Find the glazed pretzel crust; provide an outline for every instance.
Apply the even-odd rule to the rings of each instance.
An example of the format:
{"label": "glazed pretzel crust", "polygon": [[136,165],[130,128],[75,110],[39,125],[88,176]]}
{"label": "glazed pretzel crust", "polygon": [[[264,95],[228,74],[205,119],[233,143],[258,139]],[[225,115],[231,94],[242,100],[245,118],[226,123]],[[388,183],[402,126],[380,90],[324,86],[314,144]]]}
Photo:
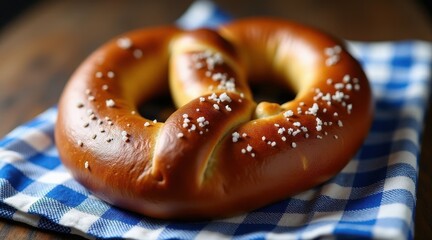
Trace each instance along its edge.
{"label": "glazed pretzel crust", "polygon": [[[358,150],[369,130],[373,108],[369,83],[359,64],[348,54],[343,43],[317,30],[287,21],[256,18],[236,21],[214,30],[204,29],[185,31],[171,26],[134,31],[123,35],[102,46],[83,62],[68,82],[59,103],[55,136],[61,160],[77,180],[97,196],[112,204],[152,217],[185,219],[225,217],[251,210],[288,197],[324,182],[339,172]],[[138,106],[164,91],[171,91],[172,98],[178,108],[164,123],[148,119],[138,113]],[[283,85],[295,92],[297,97],[282,104],[266,102],[255,103],[249,85],[256,82]]]}

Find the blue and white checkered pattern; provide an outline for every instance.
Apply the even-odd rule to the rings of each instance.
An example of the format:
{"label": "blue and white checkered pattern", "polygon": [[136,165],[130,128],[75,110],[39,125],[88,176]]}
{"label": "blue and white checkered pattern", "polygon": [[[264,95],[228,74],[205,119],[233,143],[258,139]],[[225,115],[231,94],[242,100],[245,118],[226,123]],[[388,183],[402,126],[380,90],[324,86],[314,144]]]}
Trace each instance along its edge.
{"label": "blue and white checkered pattern", "polygon": [[[371,43],[348,42],[351,52],[359,59],[371,81],[376,101],[376,111],[372,129],[363,146],[341,173],[326,183],[293,197],[240,216],[210,221],[188,222],[163,221],[148,218],[116,208],[96,198],[75,181],[60,162],[53,140],[53,130],[56,118],[56,107],[49,109],[30,122],[18,127],[0,141],[0,217],[59,232],[77,234],[91,238],[172,239],[307,239],[325,237],[340,239],[349,238],[413,239],[413,218],[416,201],[416,186],[418,175],[419,142],[430,88],[432,61],[432,47],[430,43],[415,41]],[[214,26],[230,18],[209,2],[204,1],[194,5],[177,23],[182,27]]]}

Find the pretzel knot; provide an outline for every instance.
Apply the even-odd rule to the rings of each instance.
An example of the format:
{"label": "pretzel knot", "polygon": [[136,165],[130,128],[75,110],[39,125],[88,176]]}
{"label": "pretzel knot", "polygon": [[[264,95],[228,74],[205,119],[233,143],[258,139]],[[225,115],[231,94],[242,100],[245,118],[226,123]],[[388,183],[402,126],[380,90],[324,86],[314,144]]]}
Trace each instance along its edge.
{"label": "pretzel knot", "polygon": [[[265,19],[247,19],[231,23],[216,30],[202,29],[186,31],[171,27],[152,28],[127,33],[107,43],[92,54],[76,71],[66,86],[59,103],[59,110],[55,133],[59,154],[64,164],[77,180],[97,196],[112,204],[156,218],[211,218],[229,216],[251,210],[288,197],[324,182],[333,176],[345,166],[361,145],[369,129],[373,110],[371,93],[368,81],[358,63],[350,56],[341,42],[314,29],[286,21]],[[138,113],[138,106],[163,91],[171,91],[172,98],[178,109],[163,122],[146,118]],[[296,92],[296,99],[286,99],[287,103],[255,102],[249,82],[282,85]]]}

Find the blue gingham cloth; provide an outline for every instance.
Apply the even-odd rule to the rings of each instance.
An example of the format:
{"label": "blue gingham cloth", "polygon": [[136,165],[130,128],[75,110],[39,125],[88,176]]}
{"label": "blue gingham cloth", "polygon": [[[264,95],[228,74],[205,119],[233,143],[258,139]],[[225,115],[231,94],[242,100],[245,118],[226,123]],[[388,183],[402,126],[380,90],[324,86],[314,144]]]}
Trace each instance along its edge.
{"label": "blue gingham cloth", "polygon": [[[248,213],[230,218],[210,221],[184,222],[155,220],[113,207],[95,197],[74,180],[59,160],[53,137],[53,130],[56,119],[56,107],[49,109],[31,121],[15,129],[0,141],[0,217],[58,232],[76,234],[90,238],[172,239],[293,239],[330,238],[343,239],[348,238],[413,239],[414,213],[416,202],[416,185],[418,177],[418,160],[420,149],[419,141],[423,126],[430,88],[432,52],[432,44],[418,41],[373,43],[348,42],[350,50],[362,64],[371,81],[376,102],[375,118],[369,135],[359,152],[337,176],[322,185],[285,200]],[[177,22],[181,27],[190,28],[206,25],[211,27],[229,20],[229,17],[209,2],[197,2]]]}

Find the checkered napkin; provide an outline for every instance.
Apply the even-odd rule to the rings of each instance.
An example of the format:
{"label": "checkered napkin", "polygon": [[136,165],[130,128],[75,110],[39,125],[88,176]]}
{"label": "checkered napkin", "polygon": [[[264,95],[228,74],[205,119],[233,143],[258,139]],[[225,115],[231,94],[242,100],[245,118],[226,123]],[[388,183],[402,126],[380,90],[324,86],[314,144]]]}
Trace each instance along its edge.
{"label": "checkered napkin", "polygon": [[[329,238],[343,239],[348,238],[413,239],[413,218],[416,200],[416,185],[418,177],[418,159],[420,148],[419,140],[422,130],[424,115],[427,106],[431,76],[432,47],[430,43],[415,41],[372,43],[348,42],[351,52],[359,59],[371,81],[376,102],[375,118],[369,135],[359,152],[337,176],[324,184],[293,197],[240,216],[210,221],[182,222],[155,220],[116,208],[96,198],[73,179],[59,160],[53,138],[53,130],[56,119],[56,107],[49,109],[30,122],[18,127],[0,141],[0,217],[63,233],[77,234],[90,238],[173,239],[294,239]],[[177,23],[182,27],[213,26],[230,19],[208,1],[195,3]]]}

